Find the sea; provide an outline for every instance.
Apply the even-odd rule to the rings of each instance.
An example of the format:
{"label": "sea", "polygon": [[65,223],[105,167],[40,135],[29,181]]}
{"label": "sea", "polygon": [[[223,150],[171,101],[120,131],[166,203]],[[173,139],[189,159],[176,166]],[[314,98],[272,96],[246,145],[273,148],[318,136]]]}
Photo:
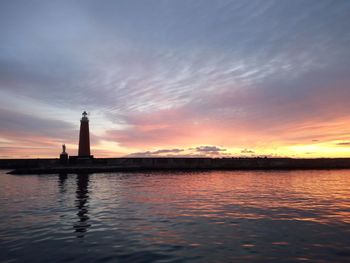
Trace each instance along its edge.
{"label": "sea", "polygon": [[32,175],[8,175],[6,170],[0,170],[0,262],[188,262],[350,262],[350,170],[265,171],[161,172],[80,174]]}

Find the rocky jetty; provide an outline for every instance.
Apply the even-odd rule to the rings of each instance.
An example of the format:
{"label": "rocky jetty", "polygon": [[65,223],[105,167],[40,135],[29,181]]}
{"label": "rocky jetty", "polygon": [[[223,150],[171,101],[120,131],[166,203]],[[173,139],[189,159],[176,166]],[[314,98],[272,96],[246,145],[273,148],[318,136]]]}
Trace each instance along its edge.
{"label": "rocky jetty", "polygon": [[46,174],[69,173],[87,173],[110,172],[162,170],[282,170],[305,169],[350,169],[350,158],[330,158],[308,159],[278,158],[94,158],[86,160],[72,159],[66,163],[62,164],[60,159],[6,159],[0,160],[0,168],[5,169],[11,169],[10,174]]}

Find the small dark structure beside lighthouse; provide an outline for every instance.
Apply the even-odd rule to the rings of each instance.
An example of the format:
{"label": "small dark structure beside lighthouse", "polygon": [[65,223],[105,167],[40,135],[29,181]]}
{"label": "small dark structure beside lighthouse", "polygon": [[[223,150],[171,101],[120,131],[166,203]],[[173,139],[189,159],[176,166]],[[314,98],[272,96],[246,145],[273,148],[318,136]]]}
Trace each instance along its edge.
{"label": "small dark structure beside lighthouse", "polygon": [[62,146],[62,153],[60,155],[60,163],[63,164],[68,164],[68,159],[69,157],[67,152],[66,151],[66,147],[64,143]]}
{"label": "small dark structure beside lighthouse", "polygon": [[80,128],[79,141],[78,158],[91,158],[90,145],[89,125],[89,119],[88,119],[86,111],[85,110],[82,114],[82,117],[80,121]]}

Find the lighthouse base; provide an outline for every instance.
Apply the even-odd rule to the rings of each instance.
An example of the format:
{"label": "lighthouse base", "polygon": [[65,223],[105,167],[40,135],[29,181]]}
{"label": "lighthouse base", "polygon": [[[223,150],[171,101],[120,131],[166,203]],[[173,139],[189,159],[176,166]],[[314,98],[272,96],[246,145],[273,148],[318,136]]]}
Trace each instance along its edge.
{"label": "lighthouse base", "polygon": [[60,163],[63,164],[68,164],[69,157],[67,153],[65,152],[64,152],[60,154]]}
{"label": "lighthouse base", "polygon": [[94,156],[92,155],[88,156],[69,156],[69,163],[72,164],[92,164],[93,162]]}

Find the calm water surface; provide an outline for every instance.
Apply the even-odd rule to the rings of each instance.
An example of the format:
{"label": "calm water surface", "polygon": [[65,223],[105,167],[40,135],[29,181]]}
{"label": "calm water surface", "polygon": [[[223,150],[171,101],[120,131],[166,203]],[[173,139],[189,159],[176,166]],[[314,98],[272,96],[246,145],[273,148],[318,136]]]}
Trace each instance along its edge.
{"label": "calm water surface", "polygon": [[350,262],[350,170],[329,171],[251,172],[146,173],[132,174],[123,173],[80,175],[70,174],[64,175],[14,176],[0,170],[0,262],[170,262]]}

